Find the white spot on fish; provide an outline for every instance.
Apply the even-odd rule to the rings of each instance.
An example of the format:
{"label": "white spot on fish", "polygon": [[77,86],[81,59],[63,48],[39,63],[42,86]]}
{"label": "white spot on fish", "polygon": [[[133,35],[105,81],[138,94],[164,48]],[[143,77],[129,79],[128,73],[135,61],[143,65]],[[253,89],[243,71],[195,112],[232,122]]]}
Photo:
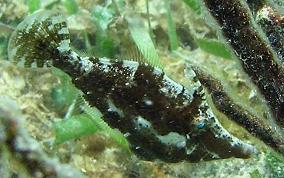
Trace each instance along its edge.
{"label": "white spot on fish", "polygon": [[109,107],[108,110],[110,112],[114,112],[118,113],[120,117],[124,117],[123,109],[122,111],[120,108],[116,107],[112,100],[108,98],[107,101]]}
{"label": "white spot on fish", "polygon": [[143,101],[146,105],[151,106],[154,104],[152,100],[151,100],[146,97],[143,99]]}
{"label": "white spot on fish", "polygon": [[167,145],[173,145],[179,148],[182,148],[186,146],[186,137],[175,132],[170,132],[169,134],[161,136],[162,135],[157,136],[161,142]]}
{"label": "white spot on fish", "polygon": [[135,120],[137,125],[137,126],[142,127],[150,128],[152,124],[150,124],[152,123],[140,116],[137,116]]}

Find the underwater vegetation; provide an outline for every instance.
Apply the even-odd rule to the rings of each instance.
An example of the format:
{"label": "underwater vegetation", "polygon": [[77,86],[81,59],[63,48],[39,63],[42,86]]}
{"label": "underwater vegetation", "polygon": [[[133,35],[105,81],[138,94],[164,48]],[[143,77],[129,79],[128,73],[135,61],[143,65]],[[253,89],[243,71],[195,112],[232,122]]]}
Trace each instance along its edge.
{"label": "underwater vegetation", "polygon": [[238,58],[243,70],[249,77],[252,83],[254,83],[258,90],[264,98],[270,110],[268,118],[270,124],[266,124],[263,119],[251,118],[254,116],[248,116],[244,121],[239,113],[248,113],[244,110],[237,112],[230,110],[234,104],[228,104],[225,107],[223,101],[228,100],[226,97],[222,98],[222,94],[215,91],[218,87],[214,87],[211,81],[204,81],[204,85],[210,90],[214,102],[220,104],[216,106],[221,112],[229,114],[232,119],[241,124],[248,130],[257,136],[267,144],[283,155],[284,153],[283,135],[284,113],[284,99],[283,101],[284,91],[283,87],[284,82],[283,59],[283,47],[282,43],[283,37],[283,31],[281,27],[283,24],[282,15],[277,10],[277,5],[273,5],[268,1],[249,1],[245,4],[235,1],[222,3],[222,7],[218,6],[219,2],[205,1],[205,5],[220,26],[222,35],[226,38],[228,43],[234,51],[234,53]]}
{"label": "underwater vegetation", "polygon": [[[183,1],[195,10],[196,15],[200,15],[200,8],[209,10],[205,16],[219,33],[220,39],[207,39],[217,37],[213,32],[188,32],[179,26],[174,15],[176,4],[165,1],[158,3],[147,3],[147,16],[149,31],[143,27],[143,18],[137,14],[128,15],[126,9],[130,5],[122,1],[109,1],[99,4],[93,5],[89,12],[80,16],[95,22],[95,33],[79,29],[79,25],[74,17],[76,26],[70,36],[78,40],[73,42],[74,46],[70,51],[68,30],[64,18],[47,11],[30,16],[17,27],[10,40],[8,51],[10,60],[16,63],[22,63],[27,67],[54,66],[66,72],[69,76],[54,68],[53,73],[59,76],[61,84],[51,87],[49,91],[53,105],[64,119],[50,119],[54,130],[54,141],[42,141],[45,149],[63,147],[63,142],[71,144],[73,138],[79,140],[85,135],[100,131],[109,135],[129,154],[128,147],[140,157],[147,160],[159,159],[168,162],[177,162],[181,160],[192,162],[202,162],[206,160],[234,157],[246,158],[252,156],[252,161],[257,156],[264,157],[263,170],[258,168],[242,170],[252,177],[256,177],[266,174],[279,177],[283,172],[283,162],[274,155],[283,154],[282,79],[282,63],[276,58],[281,58],[281,46],[276,39],[281,39],[281,15],[278,10],[282,3],[266,1],[239,1],[227,3],[221,2],[211,4],[211,1],[204,1],[204,6],[192,1]],[[198,48],[225,59],[220,59],[226,64],[230,64],[234,58],[239,59],[244,72],[247,72],[246,84],[250,81],[259,88],[251,90],[252,84],[240,87],[249,102],[236,100],[233,93],[239,93],[238,85],[228,89],[222,77],[216,76],[215,66],[208,66],[211,60],[206,57],[207,62],[192,62]],[[19,146],[17,136],[27,139],[27,135],[22,136],[19,131],[25,128],[14,128],[9,122],[18,122],[15,118],[21,118],[18,112],[14,118],[6,114],[1,115],[2,135],[3,150],[20,155],[16,160],[22,162],[40,164],[49,160],[45,155],[43,159],[35,150]],[[252,148],[251,144],[259,148],[249,135],[244,131],[238,134],[227,126],[228,132],[219,124],[219,119],[224,126],[220,112],[237,123],[277,152],[270,151],[259,152]],[[95,88],[88,83],[97,83],[91,77],[102,79],[103,85],[110,89],[122,91],[127,77],[134,71],[141,74],[130,80],[130,86],[134,86],[132,82],[142,81],[143,85],[136,82],[139,88],[115,93],[108,92],[99,94],[93,91],[106,91],[106,88]],[[77,6],[78,2],[72,1],[61,1],[44,5],[44,9],[52,9],[61,4],[70,16],[80,14],[80,8],[88,9],[87,5]],[[199,169],[193,164],[184,169],[185,175],[199,176],[197,172],[209,171],[202,176],[218,175],[217,166],[212,163],[212,169]],[[160,7],[162,3],[167,26],[150,19],[154,4]],[[179,114],[186,113],[184,117],[177,114],[173,116],[174,109],[160,111],[159,109],[150,110],[152,106],[163,107],[172,102],[169,106],[179,108],[189,105],[186,111],[177,110]],[[51,165],[49,170],[41,167],[32,170],[27,167],[28,174],[35,175],[57,174],[57,171],[51,171]],[[123,32],[109,30],[120,26],[127,28],[132,39],[125,43],[123,38],[118,38]],[[173,61],[163,61],[162,57],[168,55],[183,61],[175,70],[167,68]],[[140,170],[129,162],[126,175],[139,177]],[[77,51],[82,47],[93,52],[95,57],[85,57]],[[131,97],[137,95],[136,101],[142,101],[138,108],[133,108],[129,102]],[[29,12],[32,13],[41,6],[32,4],[37,1],[28,1]],[[99,57],[129,59],[135,57],[137,62],[104,59]],[[178,82],[171,80],[178,73],[187,77]],[[152,87],[156,87],[165,94],[161,96],[157,93],[149,93]],[[129,54],[122,50],[125,45],[126,48],[132,47],[134,54]],[[185,38],[180,38],[179,34],[188,35],[191,40],[180,42]],[[207,102],[199,81],[207,89]],[[125,72],[126,79],[119,77],[115,80],[116,74]],[[179,48],[179,45],[193,52],[189,55]],[[166,54],[156,53],[162,49],[170,49]],[[3,71],[3,83],[7,82],[7,73]],[[165,121],[155,125],[162,114]],[[159,40],[159,36],[168,39],[163,44]],[[96,69],[105,70],[102,74],[97,75]],[[5,24],[16,27],[13,23],[4,20]],[[142,139],[149,141],[150,145],[143,145]],[[166,118],[177,118],[182,124]],[[148,81],[151,87],[142,90]],[[5,107],[1,106],[3,113],[9,113]],[[114,18],[117,13],[124,18],[120,19]],[[214,116],[211,109],[220,111]],[[152,120],[150,116],[154,117],[154,111],[159,116]],[[85,99],[81,97],[81,91],[86,95]],[[88,176],[88,170],[80,170]],[[232,135],[231,131],[237,135],[240,140]],[[160,68],[169,72],[165,75]],[[27,155],[34,154],[35,160]],[[113,130],[106,123],[119,130]],[[231,82],[230,74],[225,74]],[[70,80],[80,91],[73,87]],[[4,46],[7,41],[4,34]],[[117,49],[117,40],[121,47]],[[159,100],[165,101],[155,105]],[[23,154],[21,148],[27,149]],[[219,40],[225,39],[225,44]],[[178,138],[178,143],[172,140]],[[126,23],[118,22],[123,19]],[[50,34],[53,39],[45,35]],[[140,92],[145,95],[139,97]],[[148,78],[139,78],[140,75]],[[120,95],[127,96],[121,99]],[[125,137],[131,142],[126,142]],[[90,105],[98,108],[90,108]],[[128,117],[123,116],[129,113]]]}

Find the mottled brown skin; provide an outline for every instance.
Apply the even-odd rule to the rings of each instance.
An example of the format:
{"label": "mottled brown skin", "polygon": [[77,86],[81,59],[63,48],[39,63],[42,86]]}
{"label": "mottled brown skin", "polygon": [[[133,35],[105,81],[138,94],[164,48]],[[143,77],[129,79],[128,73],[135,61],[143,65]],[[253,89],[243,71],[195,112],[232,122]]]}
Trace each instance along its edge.
{"label": "mottled brown skin", "polygon": [[[95,106],[103,113],[105,121],[111,126],[118,129],[123,133],[129,135],[125,138],[129,140],[132,151],[144,159],[149,160],[159,159],[168,162],[177,162],[182,160],[186,160],[192,162],[197,162],[201,160],[212,160],[214,158],[211,152],[223,158],[234,156],[242,158],[246,158],[251,156],[252,152],[247,150],[242,150],[242,145],[231,146],[232,141],[230,136],[226,137],[222,136],[222,130],[221,126],[215,124],[214,116],[204,116],[206,119],[206,126],[201,129],[195,128],[192,124],[192,120],[199,116],[198,109],[205,113],[208,108],[207,104],[204,106],[204,93],[201,87],[194,92],[192,100],[189,99],[186,93],[189,90],[171,81],[173,85],[178,85],[182,87],[182,91],[179,95],[169,96],[159,91],[164,85],[162,81],[166,74],[154,71],[158,69],[146,64],[139,64],[132,81],[129,82],[128,77],[130,73],[127,68],[123,66],[123,61],[112,60],[109,66],[119,69],[119,71],[106,73],[99,67],[109,65],[96,58],[89,58],[96,65],[87,75],[74,68],[72,71],[61,68],[73,78],[73,82],[77,88],[81,89],[85,95],[86,99],[91,105]],[[180,146],[173,144],[164,144],[157,136],[168,135],[171,131],[187,137],[186,146]],[[153,128],[135,126],[135,118],[140,115],[152,124]],[[124,116],[120,116],[117,112],[109,110],[108,98],[112,100],[114,105],[123,110]],[[153,102],[153,105],[147,105],[142,101],[146,98]],[[187,149],[191,147],[197,147],[192,153],[188,154]],[[54,63],[54,65],[59,67],[63,65],[61,60]],[[190,102],[186,105],[182,105],[183,102]],[[131,83],[128,85],[124,84]]]}
{"label": "mottled brown skin", "polygon": [[[190,105],[177,107],[189,99],[182,93],[174,97],[168,97],[159,91],[163,84],[161,82],[164,76],[164,72],[157,75],[154,72],[155,68],[146,64],[140,64],[136,71],[132,82],[127,86],[124,84],[128,82],[127,78],[131,72],[122,67],[124,61],[119,61],[113,60],[111,66],[119,68],[124,74],[119,75],[114,72],[106,73],[100,70],[99,66],[107,65],[95,58],[91,58],[92,62],[99,65],[87,75],[82,74],[74,69],[70,72],[67,68],[66,72],[73,78],[73,83],[86,94],[85,98],[91,105],[95,106],[101,111],[104,116],[104,120],[111,126],[118,129],[123,133],[131,133],[127,138],[130,141],[132,150],[146,159],[151,160],[158,158],[170,162],[176,162],[182,160],[186,157],[186,153],[185,148],[174,147],[174,145],[168,146],[160,142],[156,135],[165,135],[171,132],[176,132],[182,135],[186,135],[192,133],[197,135],[199,131],[192,126],[191,122],[196,115],[201,103],[204,92],[201,96],[196,92]],[[144,128],[139,129],[133,122],[138,115],[148,120],[153,126],[153,128]],[[122,118],[116,111],[109,111],[109,106],[106,99],[111,99],[116,107],[123,109],[124,116]],[[152,105],[148,105],[143,102],[146,98],[154,103]],[[58,64],[54,62],[54,66],[62,66],[59,60]],[[188,90],[183,87],[183,91]],[[208,108],[202,108],[205,110]]]}

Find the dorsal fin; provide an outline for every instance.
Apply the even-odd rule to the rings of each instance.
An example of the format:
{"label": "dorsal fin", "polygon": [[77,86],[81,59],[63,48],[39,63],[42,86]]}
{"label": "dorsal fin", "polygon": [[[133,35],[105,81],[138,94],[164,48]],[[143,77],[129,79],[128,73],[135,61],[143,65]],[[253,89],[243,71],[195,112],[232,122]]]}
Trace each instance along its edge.
{"label": "dorsal fin", "polygon": [[135,61],[141,64],[146,63],[152,66],[157,67],[163,70],[164,68],[164,67],[161,62],[158,58],[153,58],[154,54],[153,56],[151,53],[152,50],[148,50],[146,47],[143,52],[143,54],[136,44],[129,43],[132,45],[122,48],[126,50],[121,51],[121,54],[117,56],[118,58],[118,60],[122,60]]}
{"label": "dorsal fin", "polygon": [[121,53],[121,54],[117,56],[119,60],[126,60],[135,61],[141,63],[148,63],[144,56],[141,53],[135,44],[130,42],[131,45],[127,46],[122,48]]}
{"label": "dorsal fin", "polygon": [[68,53],[70,49],[70,45],[69,32],[64,18],[61,16],[51,11],[40,11],[33,14],[20,23],[16,29],[12,34],[8,46],[8,56],[10,61],[15,64],[19,66],[32,67],[48,67],[52,65],[52,60],[56,60],[60,56]]}

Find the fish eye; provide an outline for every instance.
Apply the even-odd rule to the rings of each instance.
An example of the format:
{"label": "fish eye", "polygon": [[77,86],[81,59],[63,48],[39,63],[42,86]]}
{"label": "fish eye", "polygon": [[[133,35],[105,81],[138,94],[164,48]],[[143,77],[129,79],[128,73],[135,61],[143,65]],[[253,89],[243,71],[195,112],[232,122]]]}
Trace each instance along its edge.
{"label": "fish eye", "polygon": [[205,118],[202,116],[198,116],[198,117],[193,119],[192,122],[191,122],[194,127],[198,129],[201,129],[205,127]]}
{"label": "fish eye", "polygon": [[204,120],[203,122],[194,124],[194,125],[197,129],[201,129],[204,128],[205,124]]}

